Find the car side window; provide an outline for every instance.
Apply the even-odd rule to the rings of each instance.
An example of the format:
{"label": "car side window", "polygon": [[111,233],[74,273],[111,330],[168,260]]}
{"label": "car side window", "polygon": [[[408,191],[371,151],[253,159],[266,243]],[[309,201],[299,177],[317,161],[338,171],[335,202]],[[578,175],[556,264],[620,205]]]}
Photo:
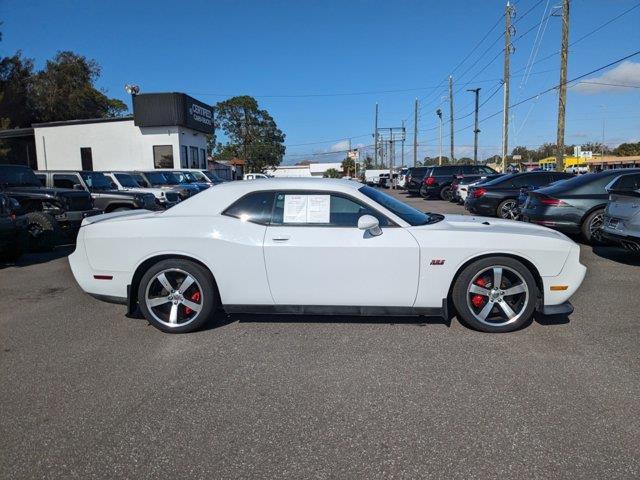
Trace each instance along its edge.
{"label": "car side window", "polygon": [[36,176],[40,182],[42,186],[46,186],[46,174],[36,174]]}
{"label": "car side window", "polygon": [[275,192],[264,191],[260,192],[253,192],[239,199],[225,210],[222,215],[238,218],[242,221],[246,221],[263,225],[267,225],[270,220],[273,207],[273,203]]}
{"label": "car side window", "polygon": [[485,166],[479,166],[478,169],[480,174],[486,174],[488,175],[495,174],[495,171]]}
{"label": "car side window", "polygon": [[64,188],[73,189],[75,185],[81,185],[80,181],[76,175],[70,174],[54,174],[53,179],[54,187],[60,188]]}
{"label": "car side window", "polygon": [[357,227],[359,218],[364,215],[371,215],[377,218],[381,227],[391,226],[390,221],[383,215],[364,204],[352,198],[340,194],[325,192],[305,192],[280,192],[276,197],[271,224],[276,225],[306,225],[334,227]]}
{"label": "car side window", "polygon": [[462,168],[462,174],[474,174],[478,173],[478,168],[477,166],[467,165],[463,165]]}

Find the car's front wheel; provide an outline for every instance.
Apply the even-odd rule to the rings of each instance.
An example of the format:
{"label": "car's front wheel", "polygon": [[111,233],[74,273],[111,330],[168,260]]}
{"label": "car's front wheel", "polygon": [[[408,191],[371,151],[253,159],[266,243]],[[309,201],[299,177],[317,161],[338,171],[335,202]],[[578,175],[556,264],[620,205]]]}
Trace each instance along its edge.
{"label": "car's front wheel", "polygon": [[519,261],[508,257],[488,257],[474,262],[467,266],[458,277],[453,289],[452,299],[460,321],[477,330],[493,333],[508,332],[522,328],[531,322],[538,296],[538,292],[535,280],[529,269]]}
{"label": "car's front wheel", "polygon": [[142,313],[151,324],[162,331],[170,333],[185,333],[199,329],[206,323],[218,305],[217,297],[212,276],[208,270],[194,262],[182,259],[168,259],[159,262],[150,267],[143,276],[138,287],[138,300]]}

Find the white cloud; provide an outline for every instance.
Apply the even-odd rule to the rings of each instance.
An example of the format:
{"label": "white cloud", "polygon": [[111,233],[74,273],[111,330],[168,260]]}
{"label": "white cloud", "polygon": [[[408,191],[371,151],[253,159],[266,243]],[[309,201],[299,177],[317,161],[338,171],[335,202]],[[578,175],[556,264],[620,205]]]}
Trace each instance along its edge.
{"label": "white cloud", "polygon": [[640,86],[640,63],[636,63],[629,61],[625,61],[613,69],[606,72],[598,77],[586,78],[576,84],[572,87],[572,91],[587,94],[594,94],[606,92],[638,91],[636,90],[617,85],[623,85]]}
{"label": "white cloud", "polygon": [[329,149],[329,151],[333,152],[337,152],[341,151],[348,150],[349,146],[349,141],[347,140],[343,140],[332,145]]}

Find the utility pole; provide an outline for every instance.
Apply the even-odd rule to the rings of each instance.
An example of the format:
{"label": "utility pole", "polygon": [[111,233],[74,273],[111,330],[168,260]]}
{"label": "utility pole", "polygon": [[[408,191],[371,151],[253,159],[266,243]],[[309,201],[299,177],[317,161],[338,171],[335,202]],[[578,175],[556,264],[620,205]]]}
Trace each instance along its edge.
{"label": "utility pole", "polygon": [[405,168],[405,159],[404,155],[405,147],[405,134],[404,136],[405,128],[405,122],[406,121],[402,120],[402,127],[403,135],[401,143],[401,166]]}
{"label": "utility pole", "polygon": [[379,144],[378,146],[379,141],[378,132],[378,103],[375,104],[375,108],[374,135],[374,161],[375,163],[374,167],[377,168],[378,162],[378,152]]}
{"label": "utility pole", "polygon": [[513,28],[512,27],[511,22],[514,10],[509,1],[508,1],[506,6],[505,19],[505,38],[504,61],[503,82],[504,94],[503,103],[503,135],[502,158],[502,165],[503,173],[506,169],[506,161],[508,153],[509,114],[510,80],[510,54],[512,53],[511,36]]}
{"label": "utility pole", "polygon": [[563,0],[562,27],[561,62],[558,109],[557,138],[556,165],[556,171],[560,172],[564,171],[565,127],[566,99],[567,66],[568,58],[569,15],[570,4],[569,0]]}
{"label": "utility pole", "polygon": [[449,79],[449,95],[450,117],[450,162],[454,164],[454,116],[453,93],[453,78],[450,74]]}
{"label": "utility pole", "polygon": [[[352,146],[351,138],[349,138],[348,141],[348,151],[347,158],[351,158],[351,154]],[[349,175],[350,169],[348,167],[347,172],[348,177]],[[354,160],[354,167],[355,165],[355,158]],[[355,178],[355,175],[354,176]]]}
{"label": "utility pole", "polygon": [[442,161],[443,139],[443,124],[442,111],[441,109],[437,109],[436,113],[439,118],[439,148],[438,165],[440,166],[442,165]]}
{"label": "utility pole", "polygon": [[478,88],[474,89],[468,89],[467,91],[475,93],[475,116],[474,139],[474,164],[477,164],[478,160],[478,133],[480,132],[479,127],[479,93],[482,88]]}
{"label": "utility pole", "polygon": [[416,167],[417,161],[417,147],[418,125],[418,100],[416,97],[414,105],[414,125],[413,148],[413,167]]}

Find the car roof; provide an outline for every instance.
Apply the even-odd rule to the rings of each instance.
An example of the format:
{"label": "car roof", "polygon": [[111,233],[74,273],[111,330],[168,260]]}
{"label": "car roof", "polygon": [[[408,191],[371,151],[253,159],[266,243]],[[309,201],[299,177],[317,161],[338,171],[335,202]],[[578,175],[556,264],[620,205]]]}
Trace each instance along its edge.
{"label": "car roof", "polygon": [[250,181],[240,181],[228,182],[222,185],[217,186],[216,189],[223,189],[231,191],[235,191],[276,190],[281,189],[292,190],[296,189],[305,190],[326,190],[347,192],[361,188],[363,184],[351,180],[318,178],[276,178],[259,179]]}

